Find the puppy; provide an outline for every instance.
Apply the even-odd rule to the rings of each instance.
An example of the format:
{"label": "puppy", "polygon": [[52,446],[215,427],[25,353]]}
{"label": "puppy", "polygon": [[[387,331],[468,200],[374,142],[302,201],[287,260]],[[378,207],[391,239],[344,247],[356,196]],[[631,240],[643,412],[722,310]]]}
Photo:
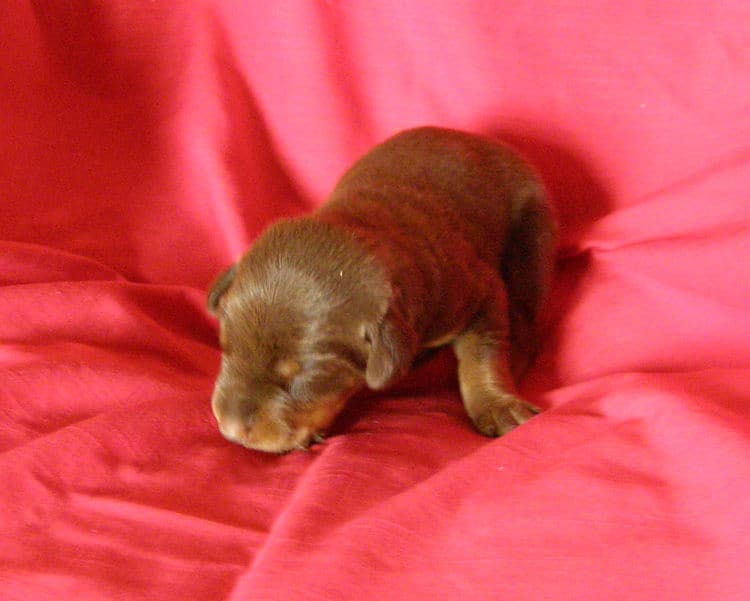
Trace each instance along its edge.
{"label": "puppy", "polygon": [[252,449],[276,453],[305,448],[320,439],[347,401],[360,388],[383,389],[407,373],[420,350],[451,344],[457,357],[460,389],[466,411],[478,431],[488,436],[500,436],[531,418],[539,410],[517,396],[514,383],[531,361],[539,340],[539,316],[551,280],[556,226],[540,182],[530,167],[509,149],[490,140],[458,131],[427,127],[402,132],[375,147],[349,169],[323,206],[309,216],[281,221],[268,228],[238,262],[218,277],[208,295],[208,310],[219,318],[222,360],[212,399],[212,408],[224,437]]}

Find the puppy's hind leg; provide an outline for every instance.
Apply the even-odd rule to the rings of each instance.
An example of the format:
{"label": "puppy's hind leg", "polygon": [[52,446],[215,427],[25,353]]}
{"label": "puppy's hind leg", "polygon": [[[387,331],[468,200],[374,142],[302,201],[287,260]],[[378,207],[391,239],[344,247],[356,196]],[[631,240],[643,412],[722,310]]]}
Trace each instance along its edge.
{"label": "puppy's hind leg", "polygon": [[455,339],[453,345],[458,361],[459,384],[465,409],[478,431],[487,436],[501,436],[529,419],[539,412],[538,408],[517,396],[509,362],[509,328],[507,312],[507,300],[502,283],[498,277],[497,291],[485,304],[477,319]]}
{"label": "puppy's hind leg", "polygon": [[541,313],[548,297],[552,281],[557,238],[557,228],[553,212],[545,200],[541,189],[535,189],[519,206],[513,218],[501,261],[500,272],[507,289],[509,307],[508,311],[510,324],[510,367],[514,377],[518,382],[533,360],[540,344]]}

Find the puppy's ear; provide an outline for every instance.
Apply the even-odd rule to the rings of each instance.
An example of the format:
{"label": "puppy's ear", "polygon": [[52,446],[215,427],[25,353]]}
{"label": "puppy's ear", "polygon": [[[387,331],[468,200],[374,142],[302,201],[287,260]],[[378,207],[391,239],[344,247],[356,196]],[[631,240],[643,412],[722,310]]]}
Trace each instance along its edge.
{"label": "puppy's ear", "polygon": [[237,268],[236,263],[218,276],[212,285],[207,298],[207,309],[213,316],[218,317],[218,309],[220,300],[223,295],[231,285],[236,273]]}
{"label": "puppy's ear", "polygon": [[365,330],[370,346],[365,373],[365,377],[368,387],[375,390],[382,389],[402,376],[410,369],[416,353],[417,341],[413,329],[393,312],[389,310],[380,323],[366,326]]}

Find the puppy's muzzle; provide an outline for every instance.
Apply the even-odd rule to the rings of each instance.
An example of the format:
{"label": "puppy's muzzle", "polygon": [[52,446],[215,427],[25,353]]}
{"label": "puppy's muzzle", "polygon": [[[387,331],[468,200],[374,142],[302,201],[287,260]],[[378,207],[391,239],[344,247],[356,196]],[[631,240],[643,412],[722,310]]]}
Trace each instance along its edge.
{"label": "puppy's muzzle", "polygon": [[321,440],[319,434],[315,429],[301,425],[291,426],[286,416],[278,409],[279,405],[265,399],[263,403],[254,403],[247,392],[229,389],[217,383],[212,398],[212,409],[222,435],[228,440],[250,449],[273,453],[284,453],[297,449],[306,449],[315,441]]}

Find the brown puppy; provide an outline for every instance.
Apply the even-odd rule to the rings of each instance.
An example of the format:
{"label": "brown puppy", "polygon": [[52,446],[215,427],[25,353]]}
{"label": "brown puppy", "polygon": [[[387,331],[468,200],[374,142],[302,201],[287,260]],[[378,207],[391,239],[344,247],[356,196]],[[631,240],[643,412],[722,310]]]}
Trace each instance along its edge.
{"label": "brown puppy", "polygon": [[428,127],[402,132],[371,150],[345,174],[325,204],[310,216],[281,221],[268,228],[239,262],[219,277],[208,295],[208,309],[219,318],[222,363],[211,403],[221,431],[228,439],[260,451],[283,452],[308,446],[319,439],[353,393],[366,385],[373,389],[383,389],[407,372],[421,349],[452,344],[458,359],[460,388],[466,410],[479,432],[489,436],[502,435],[533,416],[539,410],[516,396],[514,382],[529,364],[538,343],[538,315],[550,284],[556,226],[534,171],[510,150],[492,141],[462,132]]}

